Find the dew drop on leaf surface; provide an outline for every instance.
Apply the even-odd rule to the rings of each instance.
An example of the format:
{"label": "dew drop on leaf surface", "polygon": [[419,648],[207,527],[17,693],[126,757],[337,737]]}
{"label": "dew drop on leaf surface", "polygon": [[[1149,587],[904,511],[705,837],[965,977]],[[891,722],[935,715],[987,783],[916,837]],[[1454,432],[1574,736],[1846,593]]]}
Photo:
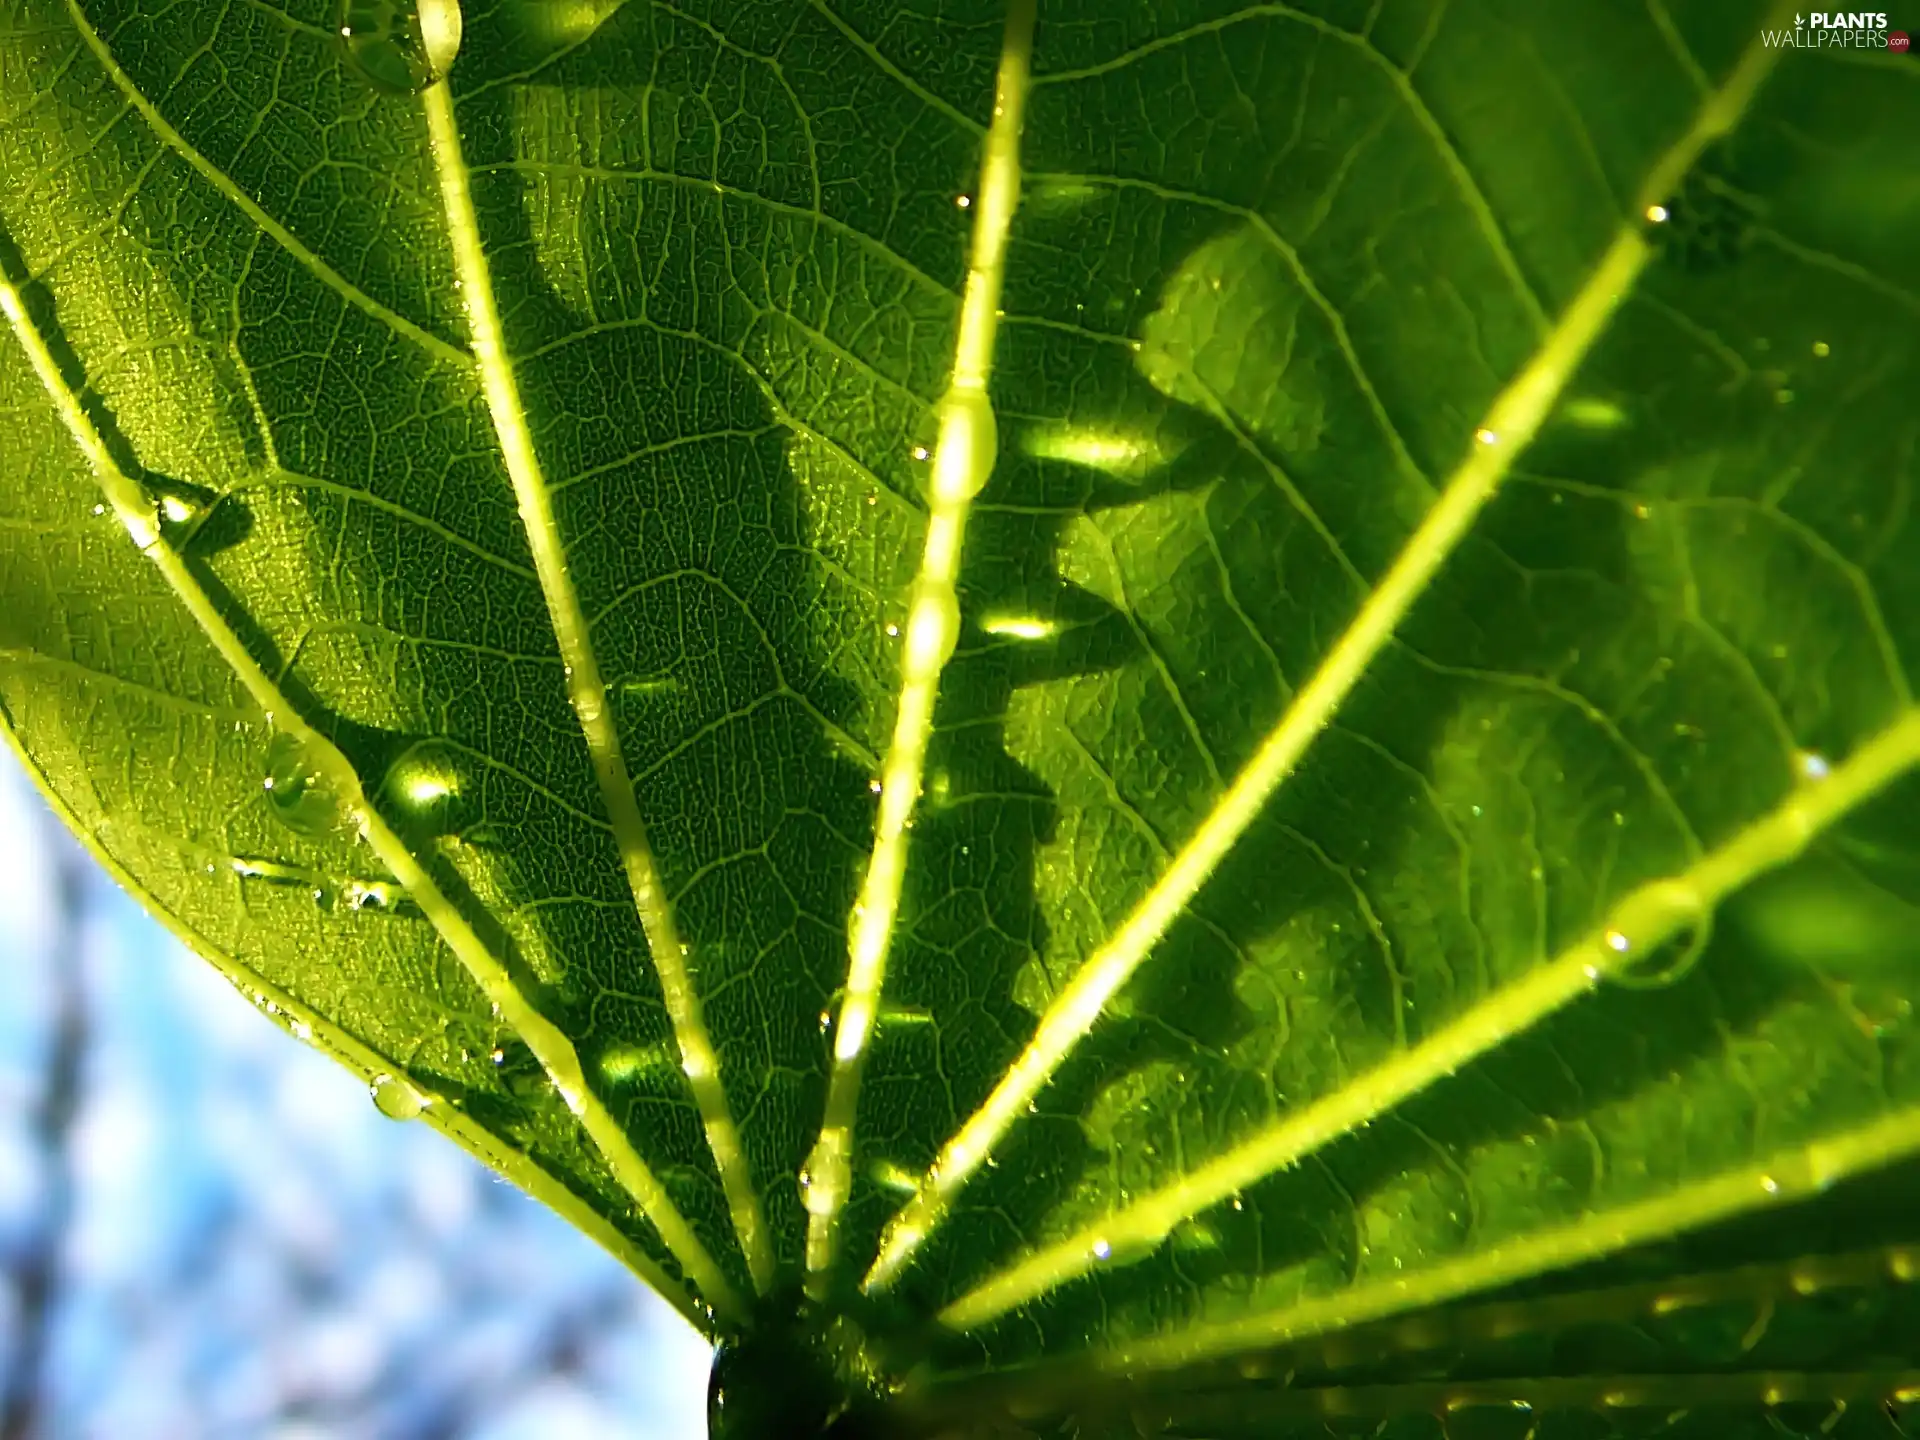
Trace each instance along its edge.
{"label": "dew drop on leaf surface", "polygon": [[443,739],[427,739],[414,744],[389,766],[382,782],[381,794],[386,807],[409,833],[424,836],[459,835],[477,827],[476,785],[457,747]]}
{"label": "dew drop on leaf surface", "polygon": [[289,829],[303,836],[317,836],[333,828],[340,818],[337,800],[318,772],[304,743],[293,735],[279,731],[268,744],[262,790],[272,815]]}
{"label": "dew drop on leaf surface", "polygon": [[372,1080],[369,1088],[374,1104],[381,1114],[392,1120],[403,1121],[417,1118],[424,1108],[424,1098],[418,1090],[405,1080],[390,1074],[380,1074]]}
{"label": "dew drop on leaf surface", "polygon": [[[0,727],[130,881],[350,1063],[384,1115],[430,1114],[604,1234],[724,1349],[720,1440],[855,1434],[846,1395],[885,1396],[887,1440],[930,1440],[907,1382],[1095,1357],[1146,1376],[1312,1317],[1329,1331],[1650,1248],[1745,1208],[1796,1256],[1815,1187],[1915,1153],[1916,849],[1920,640],[1908,276],[1898,244],[1919,95],[1880,58],[1781,54],[1736,20],[1626,6],[1558,42],[1553,7],[1417,0],[1401,6],[1247,6],[487,0],[461,0],[315,0],[305,7],[12,0],[0,45],[1,299]],[[1372,1410],[1265,1429],[1237,1411],[1155,1432],[1480,1440],[1560,1433],[1536,1364],[1382,1373]],[[1583,1391],[1578,1419],[1659,1408],[1667,1372],[1651,1362]],[[829,1039],[850,985],[850,926],[874,931],[872,1020]],[[1013,1435],[1105,1434],[1089,1393],[1041,1411]],[[1705,1363],[1748,1368],[1754,1294],[1739,1293]],[[1692,1250],[1615,1277],[1690,1295]],[[836,1062],[862,1087],[825,1146],[822,1095]],[[843,1365],[831,1335],[853,1318],[873,1341],[871,1370]],[[882,1277],[873,1242],[905,1205],[910,1250]],[[1858,1388],[1837,1440],[1910,1381]],[[912,835],[873,865],[875,814]],[[1032,42],[1003,43],[999,21],[1038,8]],[[897,863],[898,894],[855,905]],[[1884,1353],[1916,1353],[1910,1315]]]}

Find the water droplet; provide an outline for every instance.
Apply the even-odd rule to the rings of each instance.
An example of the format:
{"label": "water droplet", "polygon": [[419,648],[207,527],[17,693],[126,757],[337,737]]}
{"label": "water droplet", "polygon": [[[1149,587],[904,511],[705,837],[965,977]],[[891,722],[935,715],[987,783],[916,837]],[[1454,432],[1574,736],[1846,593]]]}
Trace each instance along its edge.
{"label": "water droplet", "polygon": [[278,732],[269,743],[262,786],[269,809],[280,822],[297,833],[310,836],[324,834],[339,822],[338,800],[324,780],[303,741],[286,732]]}
{"label": "water droplet", "polygon": [[458,51],[463,20],[457,0],[341,0],[338,29],[349,67],[376,90],[393,95],[415,95],[445,76]]}
{"label": "water droplet", "polygon": [[1490,428],[1483,427],[1476,431],[1475,439],[1480,445],[1489,446],[1497,444],[1499,440],[1498,434]]}
{"label": "water droplet", "polygon": [[844,1198],[850,1185],[850,1169],[841,1135],[830,1132],[822,1135],[811,1151],[799,1174],[798,1181],[803,1204],[810,1214],[827,1214]]}
{"label": "water droplet", "polygon": [[1712,934],[1711,913],[1691,886],[1678,881],[1651,885],[1622,904],[1605,936],[1608,947],[1627,960],[1610,968],[1607,975],[1613,982],[1630,988],[1657,988],[1673,984],[1690,972],[1707,948]]}
{"label": "water droplet", "polygon": [[957,196],[955,202],[958,208],[967,209],[971,207],[972,203],[972,196],[963,193]]}
{"label": "water droplet", "polygon": [[1817,341],[1812,346],[1812,354],[1817,358],[1827,358],[1831,353],[1831,347],[1826,341]]}
{"label": "water droplet", "polygon": [[402,887],[392,882],[380,880],[369,881],[353,880],[341,886],[340,899],[351,912],[393,915],[414,915],[419,913],[417,905]]}
{"label": "water droplet", "polygon": [[1060,630],[1059,624],[1053,620],[1034,614],[993,614],[979,621],[982,632],[993,636],[1031,642],[1043,641],[1054,637]]}
{"label": "water droplet", "polygon": [[[317,880],[315,873],[305,868],[263,858],[232,856],[228,862],[229,869],[242,880],[257,880],[268,886],[295,887],[311,887]],[[209,866],[210,874],[214,867]]]}
{"label": "water droplet", "polygon": [[370,1092],[376,1108],[389,1119],[403,1121],[416,1118],[426,1105],[426,1097],[407,1081],[390,1074],[383,1074],[374,1077],[370,1085]]}
{"label": "water droplet", "polygon": [[1830,762],[1819,751],[1803,750],[1795,753],[1794,768],[1799,778],[1806,781],[1817,781],[1826,779],[1831,772]]}
{"label": "water droplet", "polygon": [[959,609],[957,597],[951,585],[929,581],[919,587],[910,610],[907,640],[901,660],[903,673],[931,674],[938,671],[950,657],[956,645],[959,628]]}
{"label": "water droplet", "polygon": [[387,807],[408,830],[421,834],[442,835],[453,833],[474,817],[474,786],[462,756],[450,742],[436,738],[415,743],[390,765],[382,781],[381,793]]}
{"label": "water droplet", "polygon": [[1141,1261],[1152,1255],[1168,1237],[1163,1234],[1158,1236],[1102,1236],[1095,1239],[1089,1247],[1089,1256],[1101,1265],[1124,1266]]}
{"label": "water droplet", "polygon": [[152,502],[162,535],[177,547],[189,538],[218,498],[214,491],[166,476],[147,475],[142,477],[142,486]]}
{"label": "water droplet", "polygon": [[933,458],[932,497],[936,504],[965,502],[979,493],[991,475],[997,459],[997,424],[992,406],[983,390],[972,388],[950,390],[939,405],[939,435]]}
{"label": "water droplet", "polygon": [[139,550],[147,552],[160,541],[161,527],[157,509],[152,507],[124,506],[118,508],[118,518]]}

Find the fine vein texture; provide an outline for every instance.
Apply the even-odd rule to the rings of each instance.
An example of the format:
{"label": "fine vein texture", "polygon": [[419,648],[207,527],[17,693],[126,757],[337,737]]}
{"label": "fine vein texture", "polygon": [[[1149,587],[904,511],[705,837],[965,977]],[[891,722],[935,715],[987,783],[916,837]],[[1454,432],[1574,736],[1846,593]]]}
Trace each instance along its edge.
{"label": "fine vein texture", "polygon": [[879,1010],[888,948],[895,927],[908,855],[908,830],[919,799],[941,677],[958,639],[960,610],[957,593],[968,509],[993,472],[997,447],[996,422],[988,391],[1003,282],[1007,241],[1020,191],[1019,139],[1026,96],[1034,20],[1034,0],[1011,0],[977,196],[969,197],[975,216],[951,379],[938,405],[939,429],[931,459],[926,536],[910,594],[900,665],[900,689],[893,731],[882,768],[873,850],[850,924],[850,958],[845,996],[834,1033],[833,1062],[821,1132],[804,1174],[809,1214],[807,1269],[814,1288],[824,1290],[840,1214],[848,1196],[860,1078]]}
{"label": "fine vein texture", "polygon": [[[474,209],[450,88],[443,82],[429,86],[422,96],[453,252],[487,404],[518,505],[558,643],[568,696],[584,737],[624,871],[657,969],[684,1069],[725,1190],[735,1233],[757,1289],[764,1293],[774,1284],[775,1259],[720,1077],[718,1057],[709,1038],[688,957],[650,848],[634,789],[608,705],[608,687],[595,654],[589,625],[568,572],[566,553],[500,327],[491,274]],[[458,10],[453,0],[431,0],[435,8]]]}
{"label": "fine vein texture", "polygon": [[1497,0],[936,0],[247,1],[6,0],[0,33],[0,719],[11,748],[111,872],[281,1024],[584,1225],[732,1356],[721,1440],[768,1416],[802,1430],[807,1376],[874,1432],[1310,1440],[1332,1427],[1402,1439],[1886,1439],[1920,1425],[1912,1217],[1920,1203],[1920,779],[1906,763],[1920,650],[1920,301],[1911,269],[1920,65],[1870,15],[1846,32],[1767,0],[1550,7]]}
{"label": "fine vein texture", "polygon": [[629,1140],[590,1091],[570,1040],[530,1004],[500,959],[443,892],[396,833],[367,803],[357,771],[337,748],[302,719],[291,702],[253,657],[160,531],[165,511],[121,467],[66,380],[14,284],[0,279],[0,308],[74,441],[84,455],[113,514],[235,674],[269,725],[293,742],[318,784],[333,792],[344,827],[359,834],[406,889],[488,997],[496,1013],[530,1050],[688,1277],[713,1308],[738,1313],[740,1301]]}
{"label": "fine vein texture", "polygon": [[1761,1157],[1754,1165],[1704,1179],[1659,1200],[1603,1213],[1485,1254],[1470,1265],[1437,1266],[1414,1279],[1359,1286],[1341,1296],[1273,1315],[1193,1328],[1178,1335],[1125,1348],[1105,1359],[1112,1368],[1123,1372],[1172,1367],[1205,1358],[1318,1334],[1452,1298],[1556,1267],[1568,1266],[1736,1213],[1819,1194],[1846,1177],[1920,1152],[1920,1108],[1914,1108],[1829,1140]]}
{"label": "fine vein texture", "polygon": [[[1577,368],[1637,280],[1654,251],[1636,214],[1623,229],[1526,366],[1497,398],[1426,518],[1259,748],[1141,902],[1043,1013],[1034,1036],[993,1092],[944,1147],[900,1215],[890,1224],[863,1288],[883,1289],[943,1217],[952,1195],[968,1181],[1186,907],[1333,717],[1507,475],[1517,455],[1531,443]],[[1724,87],[1711,96],[1678,144],[1662,156],[1640,188],[1637,211],[1667,196],[1707,146],[1734,126],[1781,52],[1754,41]]]}
{"label": "fine vein texture", "polygon": [[[1623,896],[1593,932],[1510,986],[1487,997],[1418,1044],[1193,1170],[1176,1184],[1137,1198],[1131,1204],[985,1281],[941,1312],[941,1321],[957,1329],[973,1328],[1119,1257],[1143,1258],[1163,1244],[1176,1228],[1283,1168],[1295,1165],[1336,1139],[1366,1125],[1605,982],[1644,964],[1679,934],[1692,944],[1718,904],[1757,876],[1798,858],[1817,836],[1920,763],[1920,710],[1908,714],[1805,792],[1796,794],[1680,874],[1648,882]],[[1891,1144],[1920,1146],[1920,1129],[1907,1138],[1896,1129]],[[1884,1158],[1869,1149],[1854,1167]],[[1617,1243],[1631,1243],[1629,1231]]]}

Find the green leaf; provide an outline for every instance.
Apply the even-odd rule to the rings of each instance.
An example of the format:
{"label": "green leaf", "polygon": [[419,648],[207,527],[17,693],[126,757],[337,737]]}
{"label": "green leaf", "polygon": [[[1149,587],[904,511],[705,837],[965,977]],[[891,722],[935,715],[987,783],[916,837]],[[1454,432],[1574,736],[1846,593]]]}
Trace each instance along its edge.
{"label": "green leaf", "polygon": [[931,1433],[1005,1417],[1092,1434],[1628,1434],[1684,1410],[1713,1434],[1911,1434],[1920,1393],[1912,1157],[1920,1150],[1920,717],[1907,672],[1920,645],[1912,249],[1920,72],[1872,26],[1847,46],[1765,5],[1239,4],[1105,0],[777,3],[303,1],[17,0],[0,15],[1,716],[46,791],[128,887],[280,1021],[366,1075],[384,1113],[428,1121],[573,1218],[717,1338],[726,1433]]}

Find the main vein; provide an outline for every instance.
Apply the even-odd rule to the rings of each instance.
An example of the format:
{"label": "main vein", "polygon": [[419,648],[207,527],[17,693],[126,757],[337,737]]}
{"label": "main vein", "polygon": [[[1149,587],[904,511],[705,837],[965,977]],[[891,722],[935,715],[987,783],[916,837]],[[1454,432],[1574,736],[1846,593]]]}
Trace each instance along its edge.
{"label": "main vein", "polygon": [[1370,1122],[1591,990],[1606,978],[1628,970],[1677,934],[1702,931],[1714,906],[1750,879],[1797,857],[1809,841],[1920,761],[1920,709],[1914,709],[1870,741],[1825,780],[1810,784],[1680,873],[1640,886],[1621,899],[1593,931],[1518,981],[1490,995],[1413,1047],[1284,1117],[1169,1185],[1025,1259],[970,1291],[942,1312],[941,1320],[958,1328],[974,1327],[1097,1267],[1150,1254],[1179,1224]]}
{"label": "main vein", "polygon": [[[405,1069],[398,1061],[355,1036],[186,922],[126,868],[107,840],[108,830],[131,829],[144,842],[180,847],[179,836],[140,825],[117,825],[103,808],[94,819],[85,818],[52,788],[16,733],[0,715],[0,731],[24,767],[36,774],[51,808],[73,833],[83,836],[101,866],[187,948],[204,959],[270,1014],[277,1014],[293,1034],[366,1076]],[[695,1328],[708,1327],[712,1319],[694,1293],[654,1257],[524,1150],[485,1128],[462,1108],[429,1102],[418,1118],[465,1148],[513,1184],[563,1216],[626,1265]],[[138,687],[144,700],[182,706],[201,719],[245,723],[257,718],[252,707],[211,707],[186,703],[167,692]],[[196,862],[223,861],[237,870],[241,862],[222,849],[215,852],[188,845]],[[72,665],[75,677],[89,683],[124,684],[120,676]],[[11,658],[27,657],[66,668],[71,664],[34,652],[20,652]],[[0,312],[7,304],[0,294]]]}
{"label": "main vein", "polygon": [[838,1220],[851,1188],[851,1157],[861,1075],[871,1045],[906,868],[908,829],[919,797],[941,675],[958,639],[959,613],[956,585],[970,503],[994,470],[997,426],[987,391],[998,320],[1008,235],[1020,188],[1020,138],[1029,73],[1036,0],[1011,0],[1005,26],[992,123],[987,133],[954,361],[948,389],[938,405],[939,429],[931,467],[929,515],[919,570],[911,591],[901,664],[901,688],[893,733],[882,769],[873,849],[851,924],[848,976],[834,1036],[833,1061],[821,1132],[802,1177],[809,1217],[805,1259],[810,1291],[822,1294],[833,1259]]}
{"label": "main vein", "polygon": [[297,743],[307,765],[338,802],[343,817],[410,894],[508,1026],[528,1045],[602,1154],[618,1183],[628,1192],[689,1279],[716,1310],[733,1316],[744,1312],[734,1290],[606,1107],[591,1093],[571,1041],[524,997],[507,969],[410,850],[370,804],[353,764],[330,740],[308,724],[243,643],[184,560],[160,532],[153,505],[141,485],[123,471],[67,381],[13,282],[0,276],[0,307],[64,424],[93,471],[108,505],[272,725]]}
{"label": "main vein", "polygon": [[1130,1373],[1169,1369],[1200,1360],[1345,1329],[1358,1324],[1435,1305],[1597,1259],[1731,1217],[1815,1197],[1845,1179],[1920,1154],[1920,1106],[1907,1106],[1828,1138],[1779,1148],[1746,1165],[1734,1166],[1665,1194],[1597,1211],[1567,1223],[1417,1272],[1372,1281],[1272,1313],[1205,1325],[1096,1356],[1100,1368]]}
{"label": "main vein", "polygon": [[774,1282],[774,1255],[739,1134],[731,1116],[683,942],[648,840],[593,648],[589,625],[570,576],[548,484],[539,463],[504,338],[463,154],[450,86],[441,80],[422,95],[449,233],[484,392],[561,654],[570,702],[578,719],[622,863],[659,978],[683,1066],[717,1166],[736,1235],[756,1288],[764,1294]]}
{"label": "main vein", "polygon": [[994,1090],[942,1150],[910,1200],[889,1224],[863,1289],[885,1289],[944,1217],[953,1199],[1101,1015],[1112,996],[1143,961],[1293,770],[1465,535],[1547,417],[1562,390],[1635,283],[1654,252],[1644,233],[1643,214],[1670,195],[1703,149],[1735,124],[1780,53],[1755,42],[1678,142],[1651,168],[1635,210],[1533,357],[1496,399],[1437,501],[1291,705],[1164,873],[1115,933],[1085,962],[1044,1013],[1032,1038]]}

